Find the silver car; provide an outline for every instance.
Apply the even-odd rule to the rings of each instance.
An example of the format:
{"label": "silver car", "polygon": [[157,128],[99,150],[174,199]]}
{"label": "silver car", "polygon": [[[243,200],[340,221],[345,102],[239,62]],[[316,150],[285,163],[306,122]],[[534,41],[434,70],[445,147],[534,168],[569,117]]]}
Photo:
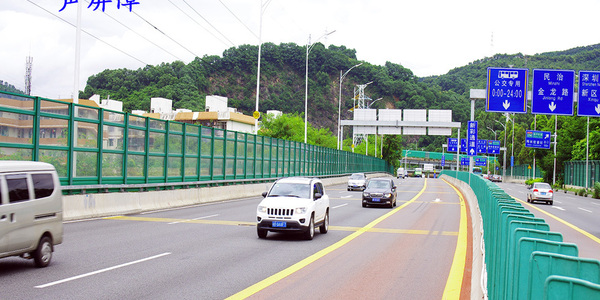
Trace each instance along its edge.
{"label": "silver car", "polygon": [[553,197],[554,193],[551,187],[548,183],[536,182],[529,188],[527,195],[527,201],[531,203],[535,201],[543,201],[551,205],[553,204]]}
{"label": "silver car", "polygon": [[347,190],[349,191],[358,189],[359,190],[364,190],[366,187],[366,181],[367,179],[365,174],[363,173],[353,173],[349,178],[347,186]]}

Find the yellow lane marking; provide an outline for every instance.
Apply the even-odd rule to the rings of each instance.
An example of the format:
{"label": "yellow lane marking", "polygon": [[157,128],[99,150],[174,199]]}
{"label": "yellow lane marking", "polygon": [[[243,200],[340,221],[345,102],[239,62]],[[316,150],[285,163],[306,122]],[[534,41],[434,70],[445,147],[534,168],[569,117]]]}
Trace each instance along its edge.
{"label": "yellow lane marking", "polygon": [[444,181],[450,186],[451,186],[459,197],[461,206],[460,213],[459,234],[458,232],[457,244],[454,256],[453,261],[443,294],[442,299],[460,299],[462,283],[466,262],[467,242],[468,234],[467,221],[466,208],[463,196],[455,187],[445,180]]}
{"label": "yellow lane marking", "polygon": [[537,210],[542,213],[560,222],[574,230],[582,234],[597,243],[600,244],[600,238],[599,238],[576,226],[555,216],[554,215],[539,208],[527,202],[517,198],[513,196],[510,196],[514,199],[521,202],[526,205]]}
{"label": "yellow lane marking", "polygon": [[314,254],[291,266],[257,283],[231,296],[226,299],[244,299],[262,290],[275,283],[296,272],[328,254],[348,243],[376,225],[405,207],[422,195],[426,188],[427,184],[427,180],[425,179],[423,187],[419,193],[410,201],[400,206],[399,206],[368,224],[364,227],[328,247],[321,250]]}
{"label": "yellow lane marking", "polygon": [[[234,221],[214,220],[188,220],[168,218],[137,217],[130,216],[115,216],[111,217],[106,217],[102,219],[111,220],[141,221],[150,222],[157,222],[170,223],[174,222],[183,223],[205,224],[228,225],[238,226],[242,225],[251,226],[256,226],[255,222]],[[427,230],[411,230],[401,229],[371,228],[363,231],[368,232],[375,232],[392,233],[407,234],[430,235],[445,235],[452,236],[458,235],[458,233],[449,231],[449,232],[444,231],[440,232],[436,231],[434,232]],[[349,231],[356,232],[363,229],[360,227],[338,226],[330,226],[329,229],[335,231]]]}

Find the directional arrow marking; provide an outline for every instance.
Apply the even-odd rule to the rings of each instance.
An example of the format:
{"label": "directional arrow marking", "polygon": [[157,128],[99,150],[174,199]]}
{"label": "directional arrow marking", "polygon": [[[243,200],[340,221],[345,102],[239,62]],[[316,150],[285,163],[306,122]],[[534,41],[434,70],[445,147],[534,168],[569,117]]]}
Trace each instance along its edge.
{"label": "directional arrow marking", "polygon": [[556,108],[557,107],[554,102],[551,102],[550,106],[549,104],[549,109],[553,112]]}
{"label": "directional arrow marking", "polygon": [[474,153],[474,149],[472,147],[470,151],[471,155],[475,154]]}
{"label": "directional arrow marking", "polygon": [[503,106],[506,111],[510,106],[510,102],[509,104],[508,100],[506,100],[503,102]]}
{"label": "directional arrow marking", "polygon": [[600,114],[600,104],[599,104],[595,107],[595,111],[599,114]]}

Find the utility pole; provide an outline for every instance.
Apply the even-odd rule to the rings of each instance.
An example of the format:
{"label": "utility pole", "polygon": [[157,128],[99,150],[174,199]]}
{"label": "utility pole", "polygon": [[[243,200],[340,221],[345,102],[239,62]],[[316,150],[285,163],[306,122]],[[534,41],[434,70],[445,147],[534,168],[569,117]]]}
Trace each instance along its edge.
{"label": "utility pole", "polygon": [[32,65],[33,57],[29,56],[27,56],[26,59],[26,65],[25,84],[25,94],[27,95],[31,95],[31,85],[32,69]]}

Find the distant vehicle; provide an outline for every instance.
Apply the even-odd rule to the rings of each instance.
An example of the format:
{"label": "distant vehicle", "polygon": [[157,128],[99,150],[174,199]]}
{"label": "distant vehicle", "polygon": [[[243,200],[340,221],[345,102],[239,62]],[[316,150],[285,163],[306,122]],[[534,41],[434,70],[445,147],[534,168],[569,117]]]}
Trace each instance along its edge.
{"label": "distant vehicle", "polygon": [[473,167],[473,174],[478,175],[480,175],[481,177],[482,173],[482,168],[480,167]]}
{"label": "distant vehicle", "polygon": [[291,177],[277,180],[273,185],[269,191],[262,194],[264,198],[257,207],[257,233],[259,238],[266,238],[269,231],[278,232],[301,232],[306,240],[312,240],[315,232],[315,227],[319,227],[320,232],[324,234],[328,232],[329,220],[329,196],[325,193],[321,179],[315,178]]}
{"label": "distant vehicle", "polygon": [[551,205],[553,204],[553,191],[550,185],[551,184],[539,182],[535,182],[528,191],[527,196],[527,202],[532,203],[536,201],[543,201]]}
{"label": "distant vehicle", "polygon": [[396,186],[391,178],[375,178],[369,180],[366,188],[363,192],[362,199],[362,207],[367,207],[368,205],[387,206],[393,208],[396,204],[397,193],[396,192]]}
{"label": "distant vehicle", "polygon": [[421,177],[423,176],[422,169],[423,168],[415,168],[415,170],[413,174],[413,177]]}
{"label": "distant vehicle", "polygon": [[63,218],[62,195],[60,183],[57,173],[53,165],[47,163],[30,161],[1,161],[0,166],[0,258],[12,256],[19,256],[29,259],[33,259],[36,267],[45,267],[50,264],[55,245],[61,244],[63,240]]}
{"label": "distant vehicle", "polygon": [[365,174],[363,173],[354,173],[349,177],[347,185],[347,190],[349,191],[357,189],[362,190],[364,190],[366,186],[366,182],[367,178]]}
{"label": "distant vehicle", "polygon": [[489,180],[493,182],[502,182],[502,178],[501,175],[497,174],[493,174],[495,175],[489,175]]}
{"label": "distant vehicle", "polygon": [[398,168],[397,171],[397,178],[402,178],[402,179],[406,177],[407,177],[407,171],[403,168]]}

